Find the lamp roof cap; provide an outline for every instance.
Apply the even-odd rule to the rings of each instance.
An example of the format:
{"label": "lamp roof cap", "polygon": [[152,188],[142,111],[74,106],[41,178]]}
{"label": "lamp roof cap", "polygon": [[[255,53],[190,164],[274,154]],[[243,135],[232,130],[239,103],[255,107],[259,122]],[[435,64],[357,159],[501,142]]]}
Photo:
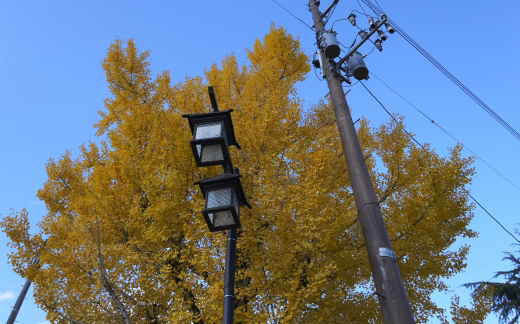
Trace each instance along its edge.
{"label": "lamp roof cap", "polygon": [[200,114],[185,114],[181,116],[184,118],[188,118],[189,123],[192,134],[193,134],[195,128],[195,124],[201,121],[201,120],[206,121],[211,121],[224,120],[225,122],[226,131],[228,135],[228,146],[235,145],[239,149],[241,149],[239,144],[238,144],[235,136],[234,129],[230,113],[233,112],[233,108],[228,110],[223,110],[215,112],[204,113]]}

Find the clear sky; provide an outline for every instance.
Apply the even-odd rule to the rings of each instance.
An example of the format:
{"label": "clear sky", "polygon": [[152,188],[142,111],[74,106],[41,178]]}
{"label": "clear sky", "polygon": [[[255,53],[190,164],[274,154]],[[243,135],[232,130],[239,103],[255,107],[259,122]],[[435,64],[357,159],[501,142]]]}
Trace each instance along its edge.
{"label": "clear sky", "polygon": [[[0,5],[0,143],[2,154],[0,161],[0,214],[7,215],[25,208],[29,211],[32,231],[36,231],[36,224],[47,211],[35,195],[46,179],[45,166],[49,158],[57,158],[70,149],[75,156],[81,143],[98,140],[92,126],[98,119],[96,111],[103,108],[102,100],[109,95],[100,62],[115,38],[134,38],[140,51],[150,50],[153,74],[170,69],[173,83],[182,82],[185,76],[196,76],[228,54],[235,53],[239,62],[245,62],[245,48],[252,48],[254,41],[267,33],[272,22],[298,37],[307,54],[312,55],[315,50],[314,32],[270,0],[250,1],[34,1],[2,1]],[[386,14],[515,129],[520,131],[519,59],[520,50],[517,31],[517,14],[520,10],[520,1],[502,1],[462,0],[456,1],[378,0]],[[383,52],[374,51],[365,60],[369,70],[380,78],[519,187],[518,167],[520,143],[398,35],[394,33],[383,45]],[[459,239],[455,245],[468,244],[472,245],[466,271],[447,281],[467,304],[469,291],[458,286],[462,283],[490,279],[496,271],[509,269],[511,265],[501,261],[504,251],[511,251],[514,240],[477,206],[470,228],[480,232],[479,238],[468,240]],[[478,159],[475,163],[477,174],[470,188],[473,196],[509,230],[520,227],[517,209],[520,191],[498,175]],[[416,134],[419,143],[429,142],[442,156],[457,143],[373,77],[365,83],[390,112],[404,115],[407,129]],[[24,281],[13,272],[7,260],[7,240],[3,232],[0,236],[0,321],[6,320]],[[352,87],[347,97],[355,119],[365,115],[375,127],[390,118],[360,84]],[[326,85],[311,72],[306,80],[298,85],[299,95],[308,104],[315,103],[328,92]],[[45,323],[45,314],[35,306],[31,290],[18,316],[18,323]],[[307,24],[312,24],[305,0],[277,0]],[[350,46],[358,30],[345,21],[339,21],[334,26],[340,42]],[[341,0],[330,21],[346,18],[352,10],[363,11],[357,1]],[[450,301],[443,293],[434,297],[442,307],[449,307]],[[364,55],[371,51],[368,44],[360,49]],[[332,1],[322,0],[322,12]],[[366,22],[358,13],[358,24],[365,26]],[[496,323],[496,317],[491,316],[485,323]]]}

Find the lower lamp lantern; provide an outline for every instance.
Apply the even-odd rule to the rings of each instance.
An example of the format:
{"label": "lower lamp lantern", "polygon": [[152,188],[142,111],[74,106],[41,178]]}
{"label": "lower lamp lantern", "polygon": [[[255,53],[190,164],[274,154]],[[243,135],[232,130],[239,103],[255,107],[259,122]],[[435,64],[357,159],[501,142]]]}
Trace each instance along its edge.
{"label": "lower lamp lantern", "polygon": [[220,175],[197,182],[205,199],[205,207],[202,212],[210,231],[212,232],[226,230],[241,227],[240,220],[240,207],[245,205],[252,208],[246,200],[242,186],[240,182],[240,175],[225,173]]}

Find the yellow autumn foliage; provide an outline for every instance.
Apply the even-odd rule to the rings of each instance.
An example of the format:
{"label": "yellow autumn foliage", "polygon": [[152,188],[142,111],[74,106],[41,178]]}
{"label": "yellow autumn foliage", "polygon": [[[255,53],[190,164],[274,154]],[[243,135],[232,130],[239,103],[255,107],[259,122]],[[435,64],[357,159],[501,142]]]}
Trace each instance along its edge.
{"label": "yellow autumn foliage", "polygon": [[[296,82],[303,81],[310,68],[298,41],[281,28],[274,27],[247,52],[248,64],[240,66],[232,54],[206,70],[204,77],[188,78],[172,86],[168,70],[152,78],[148,52],[139,52],[133,40],[113,42],[102,64],[112,96],[104,101],[105,107],[96,126],[98,135],[107,139],[99,145],[91,143],[81,146],[81,155],[75,158],[68,152],[47,164],[48,179],[37,196],[46,203],[48,212],[38,224],[41,233],[31,236],[26,211],[5,216],[1,224],[10,239],[13,250],[10,259],[16,272],[34,282],[36,303],[47,312],[47,319],[54,323],[215,323],[221,322],[226,235],[222,233],[209,233],[201,213],[205,201],[193,182],[221,173],[219,167],[196,168],[189,144],[191,132],[182,114],[211,112],[206,86],[214,86],[220,109],[233,109],[232,117],[241,151],[231,147],[232,160],[240,169],[245,193],[253,209],[243,209],[241,215],[242,228],[238,231],[235,316],[236,323],[375,323],[381,320],[376,299],[372,293],[369,267],[332,109],[326,101],[305,109],[295,90]],[[376,189],[388,231],[417,321],[424,324],[431,316],[444,316],[429,296],[435,291],[448,289],[443,280],[464,269],[468,246],[450,252],[449,247],[459,237],[477,235],[467,227],[472,215],[465,188],[472,176],[471,160],[460,156],[461,146],[454,147],[448,157],[441,157],[428,146],[416,147],[398,121],[372,128],[364,119],[356,127]],[[40,263],[28,265],[36,255]]]}

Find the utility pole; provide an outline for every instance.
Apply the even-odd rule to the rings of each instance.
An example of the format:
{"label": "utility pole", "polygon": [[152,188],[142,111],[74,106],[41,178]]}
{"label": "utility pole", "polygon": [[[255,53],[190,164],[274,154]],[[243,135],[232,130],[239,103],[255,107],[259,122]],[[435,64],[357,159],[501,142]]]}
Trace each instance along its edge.
{"label": "utility pole", "polygon": [[15,321],[18,313],[21,307],[27,293],[31,284],[31,282],[28,278],[23,286],[23,287],[8,319],[6,323],[7,324],[13,324]]}
{"label": "utility pole", "polygon": [[[384,324],[407,324],[415,322],[403,283],[383,220],[380,208],[353,123],[343,90],[339,74],[334,60],[324,56],[321,68],[325,73],[337,123],[345,159],[352,186],[359,219],[362,229],[367,252],[375,286],[375,292],[381,308]],[[309,0],[309,5],[317,35],[318,45],[321,52],[325,54],[325,49],[320,46],[320,37],[326,32],[319,9],[319,0]],[[345,61],[346,57],[340,61]]]}
{"label": "utility pole", "polygon": [[[28,279],[26,279],[26,281],[23,286],[18,298],[8,319],[6,323],[7,324],[11,324],[15,323],[18,313],[22,305],[28,291],[32,282]],[[38,257],[36,257],[32,260],[31,265],[36,263],[39,262]],[[48,240],[45,240],[45,244],[46,242]]]}

